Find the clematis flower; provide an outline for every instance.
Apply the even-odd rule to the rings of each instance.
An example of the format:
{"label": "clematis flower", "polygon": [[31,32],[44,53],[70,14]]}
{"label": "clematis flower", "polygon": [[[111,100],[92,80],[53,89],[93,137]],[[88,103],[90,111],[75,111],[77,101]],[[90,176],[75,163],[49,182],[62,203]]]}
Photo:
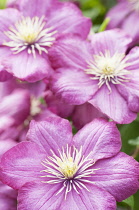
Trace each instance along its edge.
{"label": "clematis flower", "polygon": [[24,0],[20,1],[16,1],[16,6],[19,10],[12,8],[8,8],[0,11],[0,20],[1,24],[0,31],[1,42],[0,53],[1,58],[8,61],[10,68],[8,72],[13,74],[16,77],[22,80],[25,80],[29,82],[33,82],[38,81],[46,77],[48,78],[51,74],[53,72],[48,58],[48,52],[51,47],[61,35],[69,33],[76,34],[85,39],[89,32],[91,25],[91,20],[83,16],[81,12],[73,3],[67,2],[61,2],[57,0],[30,0],[28,4],[28,0]]}
{"label": "clematis flower", "polygon": [[[17,192],[8,186],[4,184],[1,181],[0,184],[0,208],[4,210],[16,210],[17,208]],[[10,139],[8,140],[0,140],[0,160],[1,158],[1,157],[4,153],[5,152],[9,149],[16,145],[15,141],[14,141]]]}
{"label": "clematis flower", "polygon": [[134,23],[138,22],[139,16],[139,1],[137,0],[119,0],[117,5],[115,6],[108,12],[107,17],[111,18],[110,19],[110,21],[108,25],[107,29],[119,28],[123,29],[131,36],[133,40],[132,45],[139,43],[139,25]]}
{"label": "clematis flower", "polygon": [[14,147],[4,154],[1,160],[1,171],[0,176],[2,181],[15,189],[19,189],[18,200],[18,209],[48,209],[53,210],[90,209],[104,209],[116,210],[116,200],[121,201],[137,191],[139,184],[138,180],[139,174],[139,163],[135,161],[132,157],[120,152],[121,144],[120,135],[115,123],[97,119],[84,127],[73,137],[72,134],[72,129],[69,121],[60,118],[50,117],[46,121],[38,122],[32,121],[27,137],[28,141],[23,142]]}
{"label": "clematis flower", "polygon": [[131,40],[124,32],[119,29],[111,30],[92,35],[92,39],[90,36],[90,42],[83,41],[77,37],[74,36],[61,38],[57,44],[52,47],[50,54],[52,63],[57,72],[53,77],[51,86],[57,97],[60,97],[64,101],[70,104],[79,105],[89,102],[91,104],[101,112],[118,123],[124,123],[124,124],[132,122],[136,117],[139,110],[139,66],[138,62],[139,56],[139,47],[134,48],[126,55],[127,50]]}

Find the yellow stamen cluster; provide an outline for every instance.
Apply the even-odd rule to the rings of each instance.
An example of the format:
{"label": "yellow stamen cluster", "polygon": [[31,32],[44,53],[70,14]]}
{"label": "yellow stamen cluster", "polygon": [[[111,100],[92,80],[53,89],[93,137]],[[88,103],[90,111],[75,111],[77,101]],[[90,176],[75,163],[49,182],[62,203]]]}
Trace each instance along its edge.
{"label": "yellow stamen cluster", "polygon": [[106,85],[110,92],[111,92],[111,87],[110,85],[111,83],[116,84],[121,84],[129,81],[129,78],[126,76],[130,74],[130,72],[126,68],[131,64],[127,62],[127,60],[124,54],[116,53],[113,55],[111,55],[109,51],[107,51],[103,54],[104,53],[100,53],[100,55],[96,55],[94,56],[94,60],[87,62],[88,64],[88,69],[85,70],[85,72],[91,76],[89,77],[93,80],[98,80],[98,85],[99,89],[103,84],[107,84]]}
{"label": "yellow stamen cluster", "polygon": [[77,164],[75,163],[74,162],[73,158],[71,157],[66,157],[64,158],[65,160],[58,159],[57,161],[61,171],[65,177],[70,178],[72,178],[76,172],[78,168]]}
{"label": "yellow stamen cluster", "polygon": [[15,25],[10,27],[9,29],[10,30],[5,32],[6,36],[10,39],[10,41],[4,42],[3,45],[10,47],[14,54],[16,54],[26,49],[27,49],[28,54],[31,54],[31,52],[35,58],[36,54],[36,51],[37,49],[40,55],[42,52],[48,53],[47,48],[47,47],[51,47],[51,46],[55,40],[54,34],[58,32],[56,31],[54,31],[52,27],[47,28],[46,26],[45,28],[46,22],[44,21],[44,17],[38,18],[40,17],[32,17],[34,18],[26,17],[22,17],[22,19],[18,21]]}
{"label": "yellow stamen cluster", "polygon": [[66,149],[62,148],[61,152],[59,149],[57,156],[52,150],[52,156],[46,157],[48,158],[43,161],[42,160],[42,165],[46,168],[40,172],[44,174],[40,177],[44,178],[44,179],[43,183],[52,184],[63,183],[63,184],[62,188],[60,188],[56,195],[60,194],[64,189],[65,191],[65,200],[67,195],[73,188],[79,195],[79,193],[78,189],[82,189],[83,188],[89,191],[85,183],[95,183],[93,182],[94,181],[87,179],[93,175],[96,170],[100,170],[98,169],[94,169],[90,168],[94,165],[95,161],[94,160],[89,158],[90,153],[85,158],[82,154],[82,146],[79,150],[74,147],[70,147],[67,145]]}

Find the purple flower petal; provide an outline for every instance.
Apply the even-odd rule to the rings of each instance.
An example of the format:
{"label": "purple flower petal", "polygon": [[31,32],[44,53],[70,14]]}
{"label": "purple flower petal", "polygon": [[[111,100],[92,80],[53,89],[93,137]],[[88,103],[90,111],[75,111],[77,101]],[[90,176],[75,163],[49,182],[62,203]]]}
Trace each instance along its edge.
{"label": "purple flower petal", "polygon": [[71,116],[74,126],[78,129],[81,129],[82,127],[96,118],[102,117],[103,118],[107,119],[107,117],[98,110],[91,104],[90,103],[86,103],[78,106],[75,106],[75,108]]}
{"label": "purple flower petal", "polygon": [[8,186],[7,186],[0,182],[0,208],[4,210],[16,210],[17,208],[17,192]]}
{"label": "purple flower petal", "polygon": [[[20,133],[20,131],[21,127],[19,130],[19,127],[13,126],[14,120],[10,118],[7,116],[4,122],[5,123],[5,127],[2,121],[1,123],[1,119],[0,122],[0,129],[3,129],[1,130],[0,130],[1,134],[0,132],[0,139],[3,140],[12,139],[16,141],[17,141],[17,138],[18,140]],[[0,119],[3,118],[5,117],[1,117]],[[10,120],[10,124],[9,122]]]}
{"label": "purple flower petal", "polygon": [[126,53],[127,48],[128,50],[129,44],[130,44],[132,40],[123,30],[117,29],[112,29],[114,30],[109,30],[99,33],[95,33],[97,34],[92,35],[91,42],[92,47],[93,45],[93,54],[95,55],[99,55],[100,53],[100,52],[104,54],[108,51],[110,52],[111,56],[115,54],[116,53]]}
{"label": "purple flower petal", "polygon": [[[27,90],[17,89],[13,92],[13,93],[7,96],[6,96],[1,100],[0,101],[0,116],[6,118],[4,119],[8,118],[13,120],[13,125],[20,125],[26,119],[29,114],[30,110],[30,98],[29,94]],[[25,102],[27,103],[24,103]]]}
{"label": "purple flower petal", "polygon": [[38,144],[31,142],[22,142],[17,145],[4,154],[1,159],[1,169],[2,171],[0,175],[1,180],[6,184],[7,184],[12,187],[12,188],[17,189],[21,188],[25,183],[30,181],[39,180],[40,178],[40,171],[43,170],[43,165],[42,167],[41,161],[45,159],[46,155],[45,151],[41,148],[40,148]]}
{"label": "purple flower petal", "polygon": [[[85,39],[87,36],[90,30],[92,24],[90,19],[83,16],[81,12],[78,7],[76,7],[73,3],[69,2],[62,2],[55,0],[30,0],[30,2],[28,5],[28,0],[22,0],[17,4],[19,8],[20,11],[26,16],[32,16],[30,17],[37,16],[41,17],[44,15],[48,16],[47,17],[47,22],[46,26],[48,27],[52,27],[59,32],[58,33],[58,34],[67,33],[73,33],[79,35],[83,38]],[[39,4],[39,9],[38,7]]]}
{"label": "purple flower petal", "polygon": [[29,131],[27,135],[28,140],[30,140],[37,143],[38,144],[46,151],[47,155],[52,155],[51,151],[49,150],[53,150],[56,154],[58,153],[58,149],[60,149],[60,150],[68,144],[70,145],[72,140],[72,128],[69,122],[69,121],[66,120],[58,117],[49,117],[48,116],[47,121],[37,122],[33,121],[31,122]]}
{"label": "purple flower petal", "polygon": [[131,11],[131,6],[130,8],[128,3],[127,5],[127,1],[123,1],[125,2],[122,2],[116,5],[116,6],[109,10],[108,14],[107,12],[107,17],[111,18],[110,19],[110,21],[108,25],[107,29],[110,29],[120,27],[122,21],[126,18],[128,17],[126,17]]}
{"label": "purple flower petal", "polygon": [[121,95],[118,91],[114,85],[111,85],[111,90],[112,88],[111,94],[109,91],[106,85],[103,85],[89,102],[94,106],[99,109],[102,113],[104,113],[110,118],[114,120],[115,122],[123,124],[129,123],[136,119],[136,114],[131,111],[128,107],[127,101]]}
{"label": "purple flower petal", "polygon": [[136,192],[138,190],[139,186],[138,178],[139,172],[139,163],[135,161],[132,157],[129,156],[124,153],[120,152],[119,154],[112,158],[101,160],[94,164],[93,168],[99,169],[97,170],[96,170],[94,175],[92,175],[92,179],[96,184],[98,186],[102,188],[112,194],[116,199],[119,202],[125,199]]}
{"label": "purple flower petal", "polygon": [[[52,210],[76,210],[81,209],[85,210],[92,209],[96,209],[100,210],[104,209],[104,207],[108,209],[109,210],[115,210],[116,206],[116,203],[114,197],[109,194],[109,193],[102,189],[101,189],[94,185],[90,186],[87,186],[90,191],[88,192],[84,190],[80,190],[80,194],[78,195],[76,191],[71,191],[67,196],[66,200],[64,200],[64,196],[63,193],[56,195],[61,186],[59,184],[55,185],[44,184],[38,183],[27,183],[19,190],[18,203],[19,201],[18,208],[19,210],[24,208],[29,209],[33,209],[33,208],[45,210],[47,209]],[[37,193],[37,198],[36,196]]]}
{"label": "purple flower petal", "polygon": [[52,91],[48,90],[45,93],[45,100],[47,104],[47,108],[54,113],[63,118],[66,118],[72,115],[70,114],[73,112],[74,106],[72,105],[66,104],[68,103],[63,103],[60,99],[55,96]]}
{"label": "purple flower petal", "polygon": [[10,139],[6,140],[0,140],[0,159],[2,155],[11,148],[17,144],[18,143],[12,140],[13,139]]}
{"label": "purple flower petal", "polygon": [[4,131],[8,129],[6,128],[8,128],[14,124],[14,119],[13,119],[9,116],[1,116],[0,119],[0,133],[4,132],[5,133]]}
{"label": "purple flower petal", "polygon": [[28,0],[21,0],[16,3],[16,4],[18,8],[24,15],[25,16],[29,16],[33,17],[36,16],[43,17],[41,16],[49,14],[51,10],[56,9],[57,5],[58,7],[59,5],[61,3],[56,0],[30,0],[28,3]]}
{"label": "purple flower petal", "polygon": [[35,82],[49,76],[51,72],[52,71],[50,66],[49,63],[47,56],[43,57],[43,56],[36,53],[36,58],[33,57],[33,55],[29,55],[26,50],[14,55],[14,54],[9,57],[10,61],[11,64],[12,62],[12,71],[15,77],[19,78],[19,79],[28,81],[29,82]]}
{"label": "purple flower petal", "polygon": [[1,39],[0,37],[0,44],[2,45],[4,42],[5,41],[7,40],[7,36],[3,33],[8,30],[10,26],[14,24],[21,16],[21,15],[18,10],[9,8],[8,9],[0,10],[0,35]]}
{"label": "purple flower petal", "polygon": [[13,9],[16,5],[17,0],[7,0],[6,3],[6,7],[13,7]]}
{"label": "purple flower petal", "polygon": [[[139,47],[135,47],[133,48],[132,48],[130,52],[126,55],[125,59],[128,61],[126,62],[130,64],[126,67],[126,69],[130,71],[137,70],[138,72],[139,66],[139,61],[138,63],[139,55]],[[132,78],[132,73],[134,72],[131,72],[131,76]],[[129,76],[130,78],[130,75]]]}
{"label": "purple flower petal", "polygon": [[107,122],[106,120],[100,119],[95,119],[94,121],[90,123],[85,126],[76,134],[75,135],[73,139],[75,147],[80,148],[81,145],[83,148],[83,154],[87,156],[88,154],[89,156],[89,157],[94,159],[95,161],[99,159],[111,157],[118,153],[119,152],[121,147],[121,143],[120,134],[114,122]]}
{"label": "purple flower petal", "polygon": [[66,35],[57,40],[57,42],[50,48],[49,53],[50,60],[52,61],[52,66],[55,68],[65,67],[67,66],[77,68],[86,69],[87,67],[87,61],[90,61],[92,58],[92,49],[89,42],[83,40],[76,36],[70,35]]}
{"label": "purple flower petal", "polygon": [[92,81],[89,77],[89,76],[84,73],[84,72],[80,70],[62,68],[58,70],[58,73],[56,73],[52,84],[52,90],[57,94],[55,95],[61,98],[66,102],[70,104],[78,105],[82,104],[91,99],[92,96],[94,95],[98,88],[97,83],[96,81]]}
{"label": "purple flower petal", "polygon": [[84,190],[79,190],[80,194],[76,194],[78,193],[74,191],[70,192],[66,200],[67,201],[62,202],[61,206],[60,206],[59,210],[80,210],[78,209],[87,210],[93,210],[91,209],[98,210],[105,210],[103,209],[111,210],[115,210],[116,208],[116,203],[114,197],[109,194],[109,193],[102,189],[101,189],[94,185],[86,185],[89,191],[89,193],[87,190],[83,189]]}
{"label": "purple flower petal", "polygon": [[26,184],[19,190],[18,201],[18,209],[20,210],[27,209],[36,209],[47,210],[45,209],[54,210],[60,210],[60,204],[63,202],[64,196],[58,195],[56,197],[56,193],[60,190],[61,185],[60,184],[52,185],[44,183],[38,183],[30,182]]}
{"label": "purple flower petal", "polygon": [[128,34],[133,38],[133,44],[137,43],[139,40],[139,28],[138,24],[136,24],[139,18],[139,14],[136,12],[132,12],[131,14],[130,12],[128,16],[127,16],[125,21],[122,21],[121,28]]}
{"label": "purple flower petal", "polygon": [[2,98],[2,101],[4,97],[7,96],[13,92],[17,87],[16,81],[15,78],[12,79],[2,83],[0,83],[0,90],[1,88],[0,95],[0,101]]}
{"label": "purple flower petal", "polygon": [[128,108],[132,111],[135,112],[139,112],[139,61],[138,63],[139,55],[139,47],[134,47],[129,53],[126,57],[127,61],[129,64],[128,68],[126,69],[130,71],[129,77],[128,75],[129,80],[127,84],[128,85],[118,85],[117,88],[120,93],[126,100],[128,104]]}
{"label": "purple flower petal", "polygon": [[58,33],[58,34],[65,33],[69,33],[76,34],[80,36],[84,39],[86,39],[89,32],[91,28],[91,21],[90,19],[83,16],[81,11],[72,3],[70,2],[66,2],[62,3],[50,14],[47,25],[49,27],[53,26],[56,31],[57,29]]}
{"label": "purple flower petal", "polygon": [[7,63],[3,61],[4,62],[0,62],[0,82],[4,82],[12,78],[13,77],[11,73],[10,73],[7,71],[11,68],[10,67]]}

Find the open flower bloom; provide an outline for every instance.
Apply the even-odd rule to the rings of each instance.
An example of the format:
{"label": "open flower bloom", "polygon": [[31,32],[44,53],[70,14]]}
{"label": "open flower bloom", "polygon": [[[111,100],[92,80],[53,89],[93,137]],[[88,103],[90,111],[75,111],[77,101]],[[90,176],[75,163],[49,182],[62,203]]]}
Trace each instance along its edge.
{"label": "open flower bloom", "polygon": [[104,210],[102,209],[115,210],[116,208],[116,200],[121,201],[137,191],[139,185],[138,181],[139,173],[139,164],[131,157],[121,152],[120,153],[121,143],[119,131],[116,127],[114,122],[108,122],[104,120],[97,119],[83,127],[73,138],[72,133],[72,129],[68,120],[50,117],[46,121],[38,122],[32,121],[28,135],[28,141],[23,142],[14,147],[4,154],[1,160],[1,171],[0,176],[2,181],[15,189],[19,189],[18,200],[18,209],[33,209],[66,210],[80,209],[84,210],[93,209]]}
{"label": "open flower bloom", "polygon": [[133,39],[132,45],[133,44],[139,43],[139,25],[134,23],[137,23],[139,18],[139,1],[137,0],[119,0],[119,3],[110,10],[107,15],[110,19],[110,21],[108,25],[107,29],[120,28],[124,29]]}
{"label": "open flower bloom", "polygon": [[[126,52],[131,39],[127,36],[119,28],[114,30],[110,30],[93,35],[90,42],[83,41],[74,36],[62,38],[51,49],[50,53],[52,62],[56,71],[52,83],[52,89],[58,97],[60,97],[69,104],[79,105],[88,102],[90,103],[100,111],[118,123],[124,123],[124,124],[132,122],[137,117],[136,113],[139,112],[139,65],[138,61],[139,57],[139,47],[133,48],[126,56]],[[53,61],[53,57],[55,54],[55,64]]]}
{"label": "open flower bloom", "polygon": [[58,37],[64,34],[68,33],[77,34],[84,39],[86,38],[89,32],[91,25],[91,20],[83,16],[81,12],[73,3],[67,2],[63,3],[57,0],[30,0],[29,2],[26,0],[16,1],[16,6],[19,10],[12,8],[8,8],[0,11],[0,20],[1,24],[0,29],[0,35],[1,39],[0,44],[0,57],[9,61],[10,68],[8,71],[18,78],[24,80],[31,82],[37,81],[49,76],[52,72],[52,71],[48,57],[48,52],[51,47]]}
{"label": "open flower bloom", "polygon": [[[0,209],[7,210],[16,210],[17,208],[17,192],[8,186],[4,184],[0,181]],[[0,160],[1,158],[1,157],[4,153],[5,152],[9,149],[16,145],[17,143],[14,141],[10,139],[8,140],[0,140]]]}

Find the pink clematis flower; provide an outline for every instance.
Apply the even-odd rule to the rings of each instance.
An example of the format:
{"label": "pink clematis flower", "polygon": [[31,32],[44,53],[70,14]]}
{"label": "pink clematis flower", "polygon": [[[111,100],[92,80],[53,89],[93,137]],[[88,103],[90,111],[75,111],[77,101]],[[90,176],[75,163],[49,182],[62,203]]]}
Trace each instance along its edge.
{"label": "pink clematis flower", "polygon": [[120,28],[125,30],[133,39],[132,45],[135,44],[139,43],[139,25],[134,23],[138,22],[139,16],[139,1],[137,0],[119,0],[118,4],[115,6],[108,12],[107,17],[111,18],[110,19],[110,21],[108,25],[107,29]]}
{"label": "pink clematis flower", "polygon": [[[17,208],[17,192],[8,186],[4,184],[1,181],[0,184],[0,209],[5,210],[16,210]],[[14,141],[10,139],[9,140],[5,140],[7,141],[0,140],[0,159],[1,161],[1,157],[4,153],[5,152],[9,149],[16,145],[15,141]]]}
{"label": "pink clematis flower", "polygon": [[91,20],[83,16],[81,12],[73,3],[67,2],[61,2],[57,0],[23,0],[19,1],[16,1],[16,7],[19,9],[9,8],[0,11],[0,23],[1,21],[0,33],[1,41],[0,54],[1,58],[9,62],[10,69],[8,69],[8,72],[13,74],[16,77],[22,80],[25,80],[29,82],[33,82],[38,81],[46,77],[48,78],[53,71],[52,70],[48,57],[48,52],[51,47],[62,34],[68,34],[66,33],[76,34],[85,39],[89,32],[91,25]]}
{"label": "pink clematis flower", "polygon": [[[134,48],[126,55],[127,50],[131,40],[124,32],[119,29],[114,30],[110,30],[96,34],[90,37],[90,42],[83,41],[74,36],[62,38],[51,49],[50,53],[53,66],[56,70],[57,73],[53,76],[52,89],[56,94],[59,97],[69,104],[80,105],[88,101],[91,104],[101,112],[118,123],[124,123],[124,124],[132,122],[136,117],[139,110],[139,65],[138,61],[139,57],[139,47]],[[55,54],[55,60],[53,58]]]}
{"label": "pink clematis flower", "polygon": [[28,141],[20,143],[16,146],[4,154],[1,160],[1,171],[0,176],[2,181],[15,189],[19,189],[18,200],[18,209],[34,209],[65,210],[80,209],[85,210],[89,209],[114,210],[116,209],[116,200],[121,201],[137,191],[139,184],[138,180],[139,174],[139,163],[135,161],[132,157],[120,152],[121,145],[120,134],[114,123],[98,119],[82,128],[73,138],[72,133],[72,129],[70,123],[66,120],[60,118],[50,117],[46,121],[38,122],[32,121],[27,137]]}

